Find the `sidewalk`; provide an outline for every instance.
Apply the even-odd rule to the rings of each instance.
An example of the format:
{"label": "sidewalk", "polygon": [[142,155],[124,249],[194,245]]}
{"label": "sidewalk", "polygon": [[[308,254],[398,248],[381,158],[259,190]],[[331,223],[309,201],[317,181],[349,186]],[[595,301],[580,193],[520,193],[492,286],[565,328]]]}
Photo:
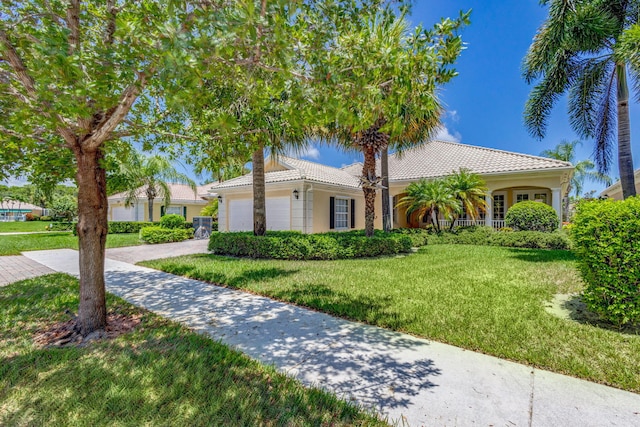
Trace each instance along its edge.
{"label": "sidewalk", "polygon": [[[108,291],[120,296],[132,303],[184,324],[297,378],[306,384],[323,387],[346,399],[375,410],[401,425],[454,426],[482,425],[505,426],[640,426],[640,395],[537,369],[481,354],[387,330],[344,320],[254,295],[223,288],[114,260],[108,259],[105,266]],[[25,256],[54,270],[77,275],[77,251],[64,249],[48,251],[26,252]],[[153,250],[155,258],[171,254]]]}

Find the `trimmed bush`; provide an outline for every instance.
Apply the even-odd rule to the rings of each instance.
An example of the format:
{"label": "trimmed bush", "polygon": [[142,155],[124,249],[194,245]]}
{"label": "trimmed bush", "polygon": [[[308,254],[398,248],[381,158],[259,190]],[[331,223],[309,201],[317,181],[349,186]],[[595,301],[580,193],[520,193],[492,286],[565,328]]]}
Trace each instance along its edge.
{"label": "trimmed bush", "polygon": [[411,252],[412,240],[407,236],[377,232],[374,237],[367,238],[363,231],[339,232],[307,235],[298,232],[278,231],[269,231],[266,236],[260,237],[254,236],[252,232],[213,233],[210,237],[208,250],[216,254],[256,258],[263,258],[293,260],[326,260],[369,257]]}
{"label": "trimmed bush", "polygon": [[515,204],[506,212],[505,221],[506,226],[517,231],[531,231],[552,232],[558,230],[559,220],[556,211],[550,206],[544,203],[532,201],[524,201]]}
{"label": "trimmed bush", "polygon": [[186,222],[185,218],[180,215],[174,214],[168,214],[163,216],[160,220],[160,224],[162,227],[172,229],[185,228],[185,222]]}
{"label": "trimmed bush", "polygon": [[46,221],[48,222],[52,221],[52,217],[51,216],[47,216],[45,215],[40,217],[40,221]]}
{"label": "trimmed bush", "polygon": [[392,232],[393,233],[406,236],[410,238],[412,243],[412,247],[419,247],[427,245],[429,237],[432,232],[424,228],[399,228],[397,229],[393,229]]}
{"label": "trimmed bush", "polygon": [[143,228],[153,226],[158,224],[151,222],[143,222],[113,221],[108,223],[108,233],[111,234],[137,233]]}
{"label": "trimmed bush", "polygon": [[75,234],[76,227],[76,223],[70,222],[52,222],[47,228],[48,231],[71,231],[73,230]]}
{"label": "trimmed bush", "polygon": [[460,244],[494,246],[541,249],[560,249],[565,250],[570,248],[570,242],[568,238],[565,234],[558,231],[552,233],[536,231],[495,231],[491,227],[477,226],[470,227],[461,227],[457,228],[452,231],[443,231],[439,233],[427,233],[427,241],[429,245],[442,244]]}
{"label": "trimmed bush", "polygon": [[156,226],[148,227],[142,228],[139,233],[140,239],[145,242],[152,244],[184,241],[193,237],[193,229],[177,228],[173,229]]}
{"label": "trimmed bush", "polygon": [[640,198],[633,197],[622,201],[604,200],[606,201],[593,200],[583,201],[578,204],[571,228],[571,235],[574,242],[574,247],[580,261],[580,268],[585,285],[583,298],[588,307],[604,319],[618,325],[640,322]]}

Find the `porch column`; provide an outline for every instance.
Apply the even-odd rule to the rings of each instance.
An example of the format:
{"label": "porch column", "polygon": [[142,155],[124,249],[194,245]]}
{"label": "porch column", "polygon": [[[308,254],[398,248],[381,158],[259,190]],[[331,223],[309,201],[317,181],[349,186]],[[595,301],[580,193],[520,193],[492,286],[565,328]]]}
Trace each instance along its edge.
{"label": "porch column", "polygon": [[562,217],[563,219],[562,210],[562,205],[561,188],[553,188],[551,189],[552,193],[552,206],[556,212],[558,216],[559,220],[559,228],[563,227],[562,226]]}
{"label": "porch column", "polygon": [[219,231],[224,232],[228,232],[227,220],[226,215],[226,197],[223,197],[222,200],[218,199],[219,203],[218,204],[218,225]]}
{"label": "porch column", "polygon": [[486,194],[486,208],[485,221],[485,225],[489,227],[493,227],[493,203],[492,192],[490,189]]}

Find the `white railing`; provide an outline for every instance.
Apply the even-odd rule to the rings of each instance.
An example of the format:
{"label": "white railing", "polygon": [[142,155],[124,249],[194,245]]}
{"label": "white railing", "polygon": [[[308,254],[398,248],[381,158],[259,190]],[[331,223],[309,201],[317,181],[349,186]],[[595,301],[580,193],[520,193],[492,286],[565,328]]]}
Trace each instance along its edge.
{"label": "white railing", "polygon": [[[481,219],[473,220],[463,219],[459,219],[455,221],[454,226],[486,226],[486,221]],[[493,220],[492,223],[493,228],[496,229],[505,228],[505,220]],[[451,226],[451,222],[448,220],[439,220],[439,224],[441,229],[446,229]]]}

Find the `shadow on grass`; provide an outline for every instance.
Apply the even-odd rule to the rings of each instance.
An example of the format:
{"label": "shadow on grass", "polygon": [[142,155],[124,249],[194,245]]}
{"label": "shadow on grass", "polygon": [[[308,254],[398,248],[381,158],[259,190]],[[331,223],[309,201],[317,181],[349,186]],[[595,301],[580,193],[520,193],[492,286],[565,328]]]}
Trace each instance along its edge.
{"label": "shadow on grass", "polygon": [[621,327],[601,319],[599,315],[590,310],[584,302],[580,294],[572,294],[570,295],[555,295],[554,303],[559,305],[562,311],[562,316],[579,323],[631,335],[640,335],[640,325],[626,325]]}
{"label": "shadow on grass", "polygon": [[529,262],[534,262],[538,263],[562,261],[575,261],[578,259],[572,251],[564,250],[533,249],[521,248],[508,248],[511,258]]}

